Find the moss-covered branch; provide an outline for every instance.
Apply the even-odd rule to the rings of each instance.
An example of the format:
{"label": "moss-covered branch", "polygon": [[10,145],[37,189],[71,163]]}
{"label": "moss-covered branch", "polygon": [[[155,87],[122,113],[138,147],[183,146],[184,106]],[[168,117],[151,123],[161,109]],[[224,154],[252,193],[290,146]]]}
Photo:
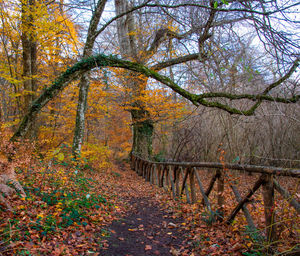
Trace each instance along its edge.
{"label": "moss-covered branch", "polygon": [[[73,66],[69,68],[56,79],[51,86],[50,86],[34,101],[21,122],[18,129],[10,140],[14,140],[25,135],[30,127],[30,123],[33,122],[36,116],[43,107],[50,101],[70,83],[84,73],[95,68],[108,67],[113,67],[122,68],[137,72],[154,79],[164,84],[197,106],[202,105],[209,107],[215,107],[226,111],[232,114],[248,115],[252,115],[262,101],[272,101],[286,103],[298,102],[300,96],[298,95],[288,99],[276,97],[276,98],[269,96],[264,92],[260,95],[255,95],[245,94],[237,95],[226,93],[206,93],[198,95],[189,92],[182,88],[169,78],[158,73],[140,64],[120,59],[114,56],[108,56],[100,54],[95,56],[92,56],[77,63]],[[206,98],[221,98],[219,97],[230,99],[249,99],[257,102],[248,110],[244,111],[231,107],[228,105],[213,101],[207,101]],[[290,77],[297,67],[300,62],[297,60],[287,75],[282,78],[284,78],[269,86],[268,88],[272,89]]]}

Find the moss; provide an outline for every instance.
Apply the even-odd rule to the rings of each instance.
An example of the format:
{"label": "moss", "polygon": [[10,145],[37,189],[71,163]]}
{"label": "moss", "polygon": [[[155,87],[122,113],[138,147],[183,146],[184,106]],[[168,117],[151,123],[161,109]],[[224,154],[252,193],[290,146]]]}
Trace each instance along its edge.
{"label": "moss", "polygon": [[[272,89],[291,76],[299,64],[299,61],[294,63],[294,64],[290,71],[283,77],[276,82],[272,84],[260,95],[243,94],[237,95],[226,93],[206,93],[198,95],[189,92],[182,88],[169,78],[158,73],[140,64],[120,59],[116,56],[112,55],[108,56],[101,54],[89,57],[78,62],[68,69],[54,81],[52,85],[45,90],[34,102],[28,112],[24,117],[18,129],[11,139],[23,136],[30,125],[30,122],[34,122],[35,115],[70,82],[75,79],[79,75],[96,68],[107,67],[117,67],[126,69],[143,74],[148,77],[151,77],[164,84],[185,98],[191,101],[194,105],[198,106],[200,104],[209,107],[215,107],[228,112],[231,114],[246,115],[252,115],[256,109],[260,104],[262,100],[286,103],[297,102],[300,98],[299,94],[289,99],[281,98],[273,98],[267,94]],[[234,100],[239,99],[248,99],[257,101],[255,105],[248,110],[245,111],[237,109],[225,104],[221,104],[220,102],[211,102],[204,99],[209,98],[217,98],[221,97]]]}

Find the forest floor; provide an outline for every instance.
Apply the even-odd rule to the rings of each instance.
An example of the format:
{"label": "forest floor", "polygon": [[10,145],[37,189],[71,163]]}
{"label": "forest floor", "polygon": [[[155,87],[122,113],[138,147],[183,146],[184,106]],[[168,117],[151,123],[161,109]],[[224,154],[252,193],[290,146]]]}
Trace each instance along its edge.
{"label": "forest floor", "polygon": [[183,229],[180,229],[183,220],[178,218],[174,219],[172,213],[162,210],[156,201],[151,198],[143,197],[137,197],[130,199],[128,197],[128,203],[131,207],[129,213],[119,220],[115,221],[110,225],[108,227],[108,231],[111,233],[106,242],[109,246],[100,251],[100,255],[114,256],[127,255],[181,255],[185,254],[188,255],[188,250],[184,248],[186,234]]}
{"label": "forest floor", "polygon": [[19,170],[18,176],[26,191],[27,197],[23,199],[16,195],[9,199],[14,211],[8,212],[0,209],[0,255],[95,255],[114,256],[171,255],[175,256],[218,255],[261,255],[253,239],[245,231],[243,219],[239,218],[233,225],[227,225],[220,223],[210,223],[201,204],[190,205],[181,200],[177,201],[172,200],[169,193],[162,189],[150,184],[130,169],[128,164],[114,165],[104,171],[96,171],[87,166],[85,169],[77,170],[65,163],[47,168],[38,165],[27,170]]}

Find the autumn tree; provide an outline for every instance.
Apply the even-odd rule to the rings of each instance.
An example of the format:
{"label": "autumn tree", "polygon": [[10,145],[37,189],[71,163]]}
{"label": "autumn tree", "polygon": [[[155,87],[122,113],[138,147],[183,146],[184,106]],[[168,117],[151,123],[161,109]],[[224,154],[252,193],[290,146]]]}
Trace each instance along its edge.
{"label": "autumn tree", "polygon": [[[33,1],[1,1],[0,16],[0,36],[1,40],[0,51],[1,64],[0,65],[0,75],[1,107],[0,123],[1,143],[6,145],[0,149],[1,160],[0,158],[0,179],[1,191],[10,193],[12,189],[9,190],[5,184],[12,180],[15,182],[17,190],[23,191],[15,179],[14,170],[16,163],[8,161],[15,152],[14,147],[5,140],[8,132],[6,128],[10,127],[14,129],[16,124],[21,117],[27,113],[33,101],[38,95],[48,82],[64,69],[66,65],[70,63],[66,53],[71,54],[74,52],[70,49],[76,40],[76,33],[74,33],[74,28],[65,14],[60,11],[60,4],[55,2],[41,1]],[[43,137],[43,130],[39,129],[45,118],[44,112],[37,123],[36,119],[32,120],[27,135],[31,140],[36,140],[38,145],[43,144],[38,139]],[[14,161],[24,167],[24,162],[18,161],[18,156]]]}
{"label": "autumn tree", "polygon": [[[21,116],[25,114],[31,103],[38,95],[45,85],[62,71],[66,65],[70,64],[70,57],[74,52],[72,48],[76,42],[76,33],[67,15],[61,12],[60,3],[41,1],[1,1],[1,60],[2,60],[0,69],[2,98],[8,103],[1,106],[5,111],[4,120],[9,121],[13,120],[17,121]],[[9,126],[16,125],[12,122]],[[65,54],[68,53],[69,57]]]}

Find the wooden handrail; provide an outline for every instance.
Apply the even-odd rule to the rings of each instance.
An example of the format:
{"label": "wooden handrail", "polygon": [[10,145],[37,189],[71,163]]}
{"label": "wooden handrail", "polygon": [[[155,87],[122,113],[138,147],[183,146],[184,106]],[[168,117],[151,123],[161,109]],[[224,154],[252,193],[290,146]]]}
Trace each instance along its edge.
{"label": "wooden handrail", "polygon": [[[262,189],[265,219],[266,238],[271,247],[275,247],[277,239],[274,190],[276,189],[289,203],[299,214],[300,210],[300,204],[296,199],[291,196],[289,192],[279,185],[274,176],[284,176],[294,178],[300,178],[300,169],[292,169],[269,166],[246,165],[240,164],[219,163],[211,162],[158,162],[147,160],[133,154],[131,154],[132,166],[137,173],[145,178],[145,180],[164,188],[167,192],[170,187],[174,199],[181,197],[186,191],[186,199],[188,203],[193,203],[197,202],[195,187],[195,176],[197,180],[203,200],[212,218],[217,214],[218,219],[224,220],[228,223],[232,222],[237,214],[242,210],[251,229],[257,231],[251,216],[247,208],[247,204],[256,191],[262,186]],[[238,203],[229,216],[224,216],[223,209],[225,196],[224,195],[224,178],[230,175],[224,170],[237,171],[242,171],[250,173],[259,173],[260,175],[253,188],[242,198],[234,184],[229,180],[229,185],[233,191]],[[216,170],[205,192],[197,168],[211,168]],[[217,181],[217,209],[214,213],[209,197],[210,193]],[[179,184],[179,180],[183,180],[180,188]]]}
{"label": "wooden handrail", "polygon": [[249,173],[253,173],[270,174],[278,176],[286,176],[291,177],[300,178],[300,169],[296,169],[284,168],[269,166],[250,165],[240,164],[233,164],[227,163],[223,164],[215,162],[158,162],[147,160],[135,155],[133,155],[134,157],[139,159],[145,162],[152,164],[168,166],[187,167],[191,168],[196,167],[220,169],[225,169],[223,168],[229,169],[235,171],[244,171]]}

